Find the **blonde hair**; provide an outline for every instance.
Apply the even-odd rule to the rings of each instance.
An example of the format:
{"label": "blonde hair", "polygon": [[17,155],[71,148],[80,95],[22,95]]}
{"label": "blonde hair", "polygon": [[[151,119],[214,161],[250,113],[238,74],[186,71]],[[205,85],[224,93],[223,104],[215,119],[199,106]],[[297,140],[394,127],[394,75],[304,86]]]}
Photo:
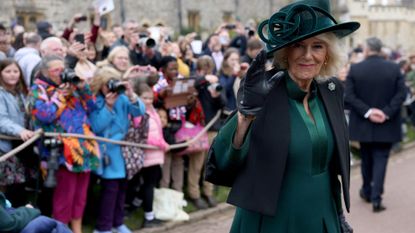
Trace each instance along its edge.
{"label": "blonde hair", "polygon": [[[97,67],[100,68],[106,66],[114,66],[113,63],[113,61],[116,55],[122,52],[125,52],[129,57],[129,51],[127,47],[123,46],[118,46],[114,48],[113,48],[110,52],[108,56],[105,60],[102,61],[97,63]],[[131,67],[131,62],[129,58],[129,64]]]}
{"label": "blonde hair", "polygon": [[[314,78],[318,81],[323,81],[336,75],[338,71],[346,64],[347,60],[347,53],[344,49],[342,45],[343,41],[337,37],[334,33],[329,32],[327,33],[323,33],[314,37],[323,41],[327,44],[327,59],[325,63],[321,69],[319,75]],[[288,69],[287,54],[289,48],[285,47],[274,53],[274,57],[273,64],[276,67],[280,69]]]}
{"label": "blonde hair", "polygon": [[106,85],[107,82],[112,79],[121,80],[122,75],[119,71],[112,67],[108,66],[104,66],[104,67],[97,69],[97,70],[94,75],[90,84],[90,87],[93,93],[93,94],[97,95],[100,91],[103,85]]}

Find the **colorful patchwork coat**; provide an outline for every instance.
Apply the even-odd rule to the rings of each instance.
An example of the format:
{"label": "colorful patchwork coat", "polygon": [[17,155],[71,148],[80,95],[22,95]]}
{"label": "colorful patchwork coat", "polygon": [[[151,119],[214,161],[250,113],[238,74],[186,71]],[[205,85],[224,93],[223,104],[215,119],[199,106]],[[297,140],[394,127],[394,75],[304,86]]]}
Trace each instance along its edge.
{"label": "colorful patchwork coat", "polygon": [[[57,85],[45,77],[41,77],[35,81],[32,87],[31,101],[32,111],[32,118],[35,130],[41,128],[46,132],[73,133],[94,136],[94,134],[91,130],[88,114],[94,110],[95,106],[95,98],[87,84],[82,88],[77,88],[68,98],[61,95]],[[76,172],[85,172],[98,169],[99,163],[99,148],[98,143],[94,140],[88,140],[71,137],[62,137],[63,146],[59,160],[59,163],[66,166],[69,171]],[[39,141],[39,147],[42,158],[47,159],[50,155],[50,151]]]}

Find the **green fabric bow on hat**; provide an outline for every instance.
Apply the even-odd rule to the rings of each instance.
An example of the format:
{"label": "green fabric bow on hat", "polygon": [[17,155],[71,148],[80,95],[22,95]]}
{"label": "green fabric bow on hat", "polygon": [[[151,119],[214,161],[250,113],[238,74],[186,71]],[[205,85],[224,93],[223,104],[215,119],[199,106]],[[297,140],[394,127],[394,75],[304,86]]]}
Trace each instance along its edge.
{"label": "green fabric bow on hat", "polygon": [[[261,23],[258,28],[258,35],[266,44],[267,55],[270,56],[277,50],[299,41],[306,39],[325,32],[333,32],[340,38],[350,34],[359,28],[360,24],[357,22],[350,22],[338,24],[332,15],[330,15],[330,6],[328,0],[303,0],[291,4],[283,8],[279,11],[275,13],[268,19]],[[266,29],[266,33],[264,33],[264,29]]]}

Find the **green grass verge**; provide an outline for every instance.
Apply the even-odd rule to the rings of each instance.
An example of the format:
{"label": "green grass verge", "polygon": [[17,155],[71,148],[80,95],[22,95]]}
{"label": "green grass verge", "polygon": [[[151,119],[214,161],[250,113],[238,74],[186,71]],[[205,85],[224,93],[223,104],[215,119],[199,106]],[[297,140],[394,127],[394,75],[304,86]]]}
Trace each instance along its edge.
{"label": "green grass verge", "polygon": [[[141,227],[143,220],[144,213],[142,208],[135,210],[130,213],[126,213],[125,224],[132,230],[137,230]],[[84,218],[83,227],[83,233],[92,233],[94,228],[95,222],[96,214],[91,213],[91,208],[88,212],[88,208],[87,206],[86,211]],[[216,198],[218,202],[225,202],[229,193],[230,189],[226,187],[216,186],[214,192]],[[188,204],[184,209],[185,212],[189,213],[193,212],[197,210],[189,201]],[[99,191],[99,187],[94,187],[94,196],[98,196]],[[94,202],[94,208],[98,207]]]}

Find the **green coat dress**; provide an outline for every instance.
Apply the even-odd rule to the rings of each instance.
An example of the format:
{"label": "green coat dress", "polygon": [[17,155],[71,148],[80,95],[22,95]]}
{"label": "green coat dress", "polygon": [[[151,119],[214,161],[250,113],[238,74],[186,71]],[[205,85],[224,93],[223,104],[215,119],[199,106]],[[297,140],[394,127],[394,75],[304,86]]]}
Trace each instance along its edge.
{"label": "green coat dress", "polygon": [[[329,165],[334,149],[333,135],[323,104],[317,91],[315,83],[312,84],[309,105],[314,121],[305,112],[302,101],[306,93],[300,90],[290,78],[286,78],[286,82],[289,99],[291,126],[291,136],[287,161],[280,195],[275,216],[268,216],[240,208],[237,208],[231,229],[231,233],[303,233],[307,232],[314,233],[339,233],[340,229],[337,215],[336,202],[341,197],[332,193],[340,194],[339,190],[333,192],[337,187],[332,187],[331,176]],[[242,159],[247,153],[250,138],[249,131],[241,150],[230,149],[234,154],[229,157]],[[236,128],[236,115],[229,123],[232,127],[223,127],[228,133],[219,134],[224,137],[232,137]]]}

